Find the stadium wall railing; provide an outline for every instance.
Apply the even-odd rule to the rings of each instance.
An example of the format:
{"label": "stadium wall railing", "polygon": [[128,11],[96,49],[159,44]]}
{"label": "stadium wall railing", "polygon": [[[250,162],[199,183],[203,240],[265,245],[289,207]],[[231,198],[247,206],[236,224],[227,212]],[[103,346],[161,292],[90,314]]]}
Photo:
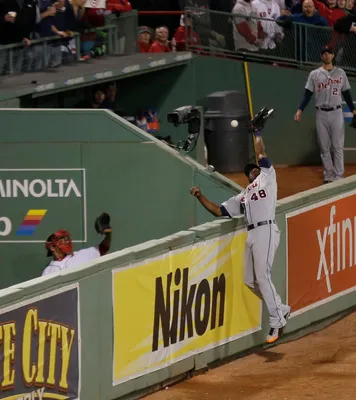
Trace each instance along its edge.
{"label": "stadium wall railing", "polygon": [[[6,339],[5,350],[1,354],[5,369],[4,384],[8,384],[7,396],[38,390],[43,390],[47,393],[62,393],[86,400],[105,399],[135,399],[174,380],[204,369],[211,364],[263,345],[268,328],[267,315],[259,300],[243,286],[242,262],[246,233],[241,216],[230,220],[220,219],[159,239],[153,240],[115,252],[87,265],[13,286],[0,292],[1,306],[0,326]],[[356,304],[355,289],[356,177],[349,178],[278,201],[276,219],[281,232],[281,239],[273,269],[273,281],[284,302],[288,302],[292,308],[292,314],[285,332],[285,339],[314,328],[314,324],[327,323],[351,311]],[[51,336],[49,341],[44,340],[47,325]],[[121,225],[120,234],[124,235],[129,226]],[[38,389],[35,384],[43,383],[45,389]],[[56,340],[60,340],[61,346],[55,346]],[[9,386],[15,378],[16,385]]]}

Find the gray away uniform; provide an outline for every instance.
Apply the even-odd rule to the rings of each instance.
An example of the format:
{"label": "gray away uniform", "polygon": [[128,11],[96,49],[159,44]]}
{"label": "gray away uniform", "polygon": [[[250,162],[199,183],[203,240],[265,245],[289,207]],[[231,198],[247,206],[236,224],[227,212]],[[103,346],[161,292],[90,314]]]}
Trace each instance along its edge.
{"label": "gray away uniform", "polygon": [[334,181],[343,177],[344,169],[344,120],[342,106],[342,93],[351,89],[348,79],[344,70],[337,68],[328,71],[321,67],[310,72],[305,88],[315,94],[316,108],[316,123],[318,143],[320,148],[320,152],[324,170],[324,177],[325,181]]}
{"label": "gray away uniform", "polygon": [[260,160],[261,171],[259,176],[247,187],[245,191],[234,197],[222,203],[220,207],[224,208],[230,217],[240,215],[243,211],[248,234],[244,254],[244,282],[260,299],[265,301],[270,316],[269,320],[271,328],[282,328],[286,323],[285,316],[290,310],[290,306],[282,304],[281,299],[274,286],[271,277],[272,267],[275,253],[279,245],[280,237],[280,232],[275,222],[275,211],[277,196],[277,192],[276,171],[267,158]]}

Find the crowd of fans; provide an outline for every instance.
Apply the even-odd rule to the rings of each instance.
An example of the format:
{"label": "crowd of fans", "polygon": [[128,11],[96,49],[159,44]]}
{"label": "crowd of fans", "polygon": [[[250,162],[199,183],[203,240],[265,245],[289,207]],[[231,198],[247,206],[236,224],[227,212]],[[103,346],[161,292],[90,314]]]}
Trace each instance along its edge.
{"label": "crowd of fans", "polygon": [[150,52],[155,53],[182,51],[187,50],[187,45],[194,44],[195,46],[199,46],[200,40],[198,35],[192,27],[192,17],[188,15],[182,15],[180,19],[180,25],[176,30],[171,40],[169,40],[170,33],[168,26],[158,26],[153,33],[152,29],[146,26],[142,26],[139,28],[138,35],[139,48],[140,52],[146,53]]}
{"label": "crowd of fans", "polygon": [[[171,35],[167,26],[160,26],[155,29],[142,25],[138,31],[140,52],[167,52],[191,49],[198,51],[212,46],[231,53],[238,52],[258,53],[263,55],[302,60],[308,62],[319,62],[319,52],[321,47],[327,44],[331,46],[337,54],[336,61],[344,66],[354,66],[356,59],[354,50],[356,46],[356,11],[355,0],[237,0],[228,11],[228,2],[223,3],[222,11],[232,13],[228,15],[214,13],[212,2],[192,0],[184,5],[201,9],[181,17],[180,25]],[[323,26],[329,29],[318,29]],[[209,12],[209,7],[213,12]]]}
{"label": "crowd of fans", "polygon": [[[0,5],[0,74],[37,71],[50,67],[55,67],[75,58],[77,49],[74,37],[77,32],[80,36],[82,60],[103,53],[102,48],[104,32],[92,33],[85,33],[87,29],[103,26],[105,22],[105,16],[112,14],[118,15],[123,12],[132,10],[131,4],[126,0],[1,0]],[[41,38],[53,38],[46,47],[39,43]],[[13,44],[11,52],[7,49],[9,44]],[[13,61],[10,62],[10,53]]]}
{"label": "crowd of fans", "polygon": [[[297,58],[306,61],[319,62],[319,49],[324,45],[329,44],[337,54],[337,61],[349,64],[353,55],[349,52],[356,44],[356,9],[354,0],[255,0],[251,2],[244,0],[237,0],[232,12],[235,16],[233,20],[233,27],[234,47],[235,51],[261,52],[280,56],[289,54],[294,56],[297,48]],[[328,27],[332,29],[320,29],[312,27]],[[292,46],[296,43],[303,46]]]}
{"label": "crowd of fans", "polygon": [[[336,51],[340,49],[338,62],[344,55],[344,50],[353,46],[353,38],[356,31],[356,13],[355,0],[236,0],[235,4],[224,3],[224,11],[231,6],[232,17],[206,12],[210,7],[214,12],[213,1],[189,1],[182,6],[198,7],[203,11],[181,16],[179,25],[172,33],[166,24],[155,27],[141,26],[137,32],[139,51],[145,53],[155,53],[183,51],[193,45],[196,51],[200,46],[207,47],[211,45],[231,51],[257,52],[274,55],[282,53],[294,52],[293,43],[299,40],[308,41],[309,56],[321,45],[330,44]],[[129,0],[0,0],[0,73],[38,71],[50,67],[55,67],[76,58],[78,41],[74,40],[75,33],[80,35],[80,53],[83,60],[105,53],[105,31],[87,33],[88,28],[105,26],[105,17],[111,14],[119,15],[133,8]],[[313,26],[321,26],[333,28],[330,35],[331,30],[310,32],[304,37],[291,28],[294,22]],[[39,45],[37,39],[53,37],[47,46]],[[11,52],[12,58],[10,63],[9,52],[1,47],[11,44],[16,44]],[[309,57],[299,53],[298,58]],[[352,41],[345,38],[351,35]]]}

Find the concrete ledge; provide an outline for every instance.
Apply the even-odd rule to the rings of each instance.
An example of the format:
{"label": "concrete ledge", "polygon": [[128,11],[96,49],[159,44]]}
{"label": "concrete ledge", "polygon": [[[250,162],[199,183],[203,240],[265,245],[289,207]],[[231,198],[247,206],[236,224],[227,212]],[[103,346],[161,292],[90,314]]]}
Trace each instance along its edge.
{"label": "concrete ledge", "polygon": [[220,228],[220,233],[221,235],[233,232],[237,230],[244,229],[245,225],[244,218],[243,216],[237,216],[239,217],[227,218],[219,219],[212,222],[212,224],[218,225]]}
{"label": "concrete ledge", "polygon": [[197,238],[203,239],[207,239],[209,237],[218,235],[220,232],[220,225],[213,222],[209,222],[202,225],[188,229],[191,231],[195,232]]}
{"label": "concrete ledge", "polygon": [[150,258],[167,251],[169,247],[167,238],[164,238],[164,239],[148,241],[135,247],[133,251],[135,258],[135,260],[138,260],[146,258]]}
{"label": "concrete ledge", "polygon": [[193,231],[181,231],[177,233],[172,235],[171,235],[166,238],[168,243],[168,248],[172,250],[175,249],[194,243],[196,238],[196,233]]}
{"label": "concrete ledge", "polygon": [[308,190],[297,194],[292,196],[287,197],[277,201],[276,213],[282,213],[290,210],[296,208],[302,207],[308,204],[323,200],[348,191],[356,189],[356,176],[351,176],[332,183]]}

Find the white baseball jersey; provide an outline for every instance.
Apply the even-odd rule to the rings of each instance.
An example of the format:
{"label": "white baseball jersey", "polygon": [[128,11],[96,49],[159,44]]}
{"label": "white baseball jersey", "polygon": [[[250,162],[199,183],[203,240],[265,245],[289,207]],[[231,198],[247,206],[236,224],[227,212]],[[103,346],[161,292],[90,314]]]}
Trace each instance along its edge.
{"label": "white baseball jersey", "polygon": [[43,270],[42,276],[44,276],[53,273],[58,272],[64,269],[76,267],[80,265],[93,260],[100,257],[100,253],[98,247],[89,247],[91,248],[82,249],[78,251],[73,252],[73,255],[68,255],[60,261],[54,261],[56,260],[51,261],[47,267]]}
{"label": "white baseball jersey", "polygon": [[220,205],[224,207],[231,217],[244,213],[246,225],[255,224],[262,221],[275,219],[275,212],[277,197],[277,192],[276,171],[267,158],[260,160],[261,171],[258,177],[240,194],[229,199]]}
{"label": "white baseball jersey", "polygon": [[[235,47],[235,50],[244,49],[251,51],[258,51],[259,49],[255,44],[251,44],[246,40],[244,36],[240,35],[240,34],[235,26],[239,24],[246,21],[251,31],[251,33],[257,37],[258,32],[257,29],[257,21],[254,19],[247,19],[242,17],[234,16],[233,19],[233,35]],[[253,12],[251,3],[247,3],[246,1],[242,0],[238,0],[235,5],[232,11],[233,14],[237,14],[241,15],[252,16],[253,18]]]}
{"label": "white baseball jersey", "polygon": [[328,71],[321,67],[310,72],[305,88],[309,90],[315,94],[315,105],[318,107],[334,107],[342,104],[342,92],[352,89],[351,87],[346,74],[344,70],[340,68],[333,68],[332,70]]}
{"label": "white baseball jersey", "polygon": [[[276,0],[253,0],[251,4],[252,4],[253,14],[257,17],[276,20],[280,15],[280,8]],[[275,39],[276,33],[284,37],[283,29],[274,21],[260,20],[263,30],[267,36],[266,38],[262,40],[260,47],[262,49],[274,49],[276,46]]]}

